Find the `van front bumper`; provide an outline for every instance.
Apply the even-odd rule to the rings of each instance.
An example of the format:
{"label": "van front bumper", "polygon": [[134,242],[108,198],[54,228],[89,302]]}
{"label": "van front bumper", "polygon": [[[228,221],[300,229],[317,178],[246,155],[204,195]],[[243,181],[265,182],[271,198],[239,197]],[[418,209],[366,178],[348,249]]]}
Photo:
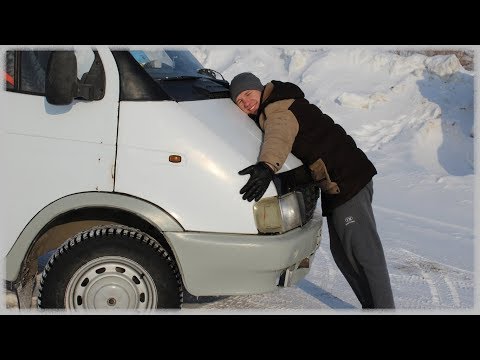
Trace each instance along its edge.
{"label": "van front bumper", "polygon": [[259,235],[189,232],[168,232],[164,233],[173,251],[182,275],[183,283],[188,292],[196,296],[231,295],[237,295],[263,293],[275,290],[279,286],[292,286],[308,273],[315,252],[321,243],[322,216],[315,213],[312,219],[305,225],[280,235]]}

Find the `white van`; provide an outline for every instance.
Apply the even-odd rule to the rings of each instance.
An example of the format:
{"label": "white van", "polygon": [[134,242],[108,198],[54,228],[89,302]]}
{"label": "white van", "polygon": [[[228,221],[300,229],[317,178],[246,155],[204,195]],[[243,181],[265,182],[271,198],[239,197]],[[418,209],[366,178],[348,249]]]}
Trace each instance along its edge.
{"label": "white van", "polygon": [[228,83],[216,71],[204,69],[188,50],[175,48],[144,51],[103,47],[72,49],[3,49],[5,86],[0,93],[0,163],[2,168],[0,241],[7,289],[16,292],[20,309],[30,307],[40,256],[56,248],[41,274],[39,308],[94,309],[148,309],[181,307],[184,289],[196,296],[235,295],[269,292],[280,286],[290,286],[305,276],[320,242],[322,218],[315,210],[319,194],[318,189],[309,183],[309,175],[300,161],[291,154],[260,202],[246,202],[238,192],[249,178],[238,175],[238,171],[256,162],[263,134],[253,121],[236,107],[229,97]]}

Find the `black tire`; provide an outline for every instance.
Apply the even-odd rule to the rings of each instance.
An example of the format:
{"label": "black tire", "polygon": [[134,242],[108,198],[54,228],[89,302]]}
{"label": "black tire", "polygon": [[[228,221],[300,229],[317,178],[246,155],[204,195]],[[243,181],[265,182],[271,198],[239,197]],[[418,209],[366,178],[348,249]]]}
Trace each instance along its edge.
{"label": "black tire", "polygon": [[80,233],[69,239],[55,252],[46,265],[41,277],[38,301],[39,308],[46,309],[131,309],[180,308],[183,298],[183,289],[180,275],[175,262],[159,242],[139,230],[119,225],[108,225],[95,227]]}

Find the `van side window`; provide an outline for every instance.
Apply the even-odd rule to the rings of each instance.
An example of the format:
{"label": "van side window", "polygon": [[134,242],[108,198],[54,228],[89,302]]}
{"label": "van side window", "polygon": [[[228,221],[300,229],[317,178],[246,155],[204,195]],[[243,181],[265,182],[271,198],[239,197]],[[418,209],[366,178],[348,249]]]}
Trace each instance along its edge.
{"label": "van side window", "polygon": [[22,51],[21,54],[20,91],[34,94],[43,95],[45,94],[45,75],[48,62],[51,51]]}
{"label": "van side window", "polygon": [[5,74],[6,86],[7,90],[10,90],[14,88],[15,84],[14,68],[15,58],[15,52],[13,51],[7,51],[6,54],[6,65]]}
{"label": "van side window", "polygon": [[[50,56],[52,52],[43,50],[38,51],[30,50],[24,50],[20,51],[6,51],[6,68],[3,72],[7,86],[6,87],[7,91],[11,91],[33,95],[45,96],[45,90],[46,71]],[[97,51],[88,50],[75,50],[77,62],[77,77],[79,80],[79,86],[83,85],[85,91],[94,93],[92,100],[100,100],[103,98],[105,89],[105,74],[102,62]],[[76,98],[82,98],[82,94],[80,91]]]}
{"label": "van side window", "polygon": [[7,90],[11,91],[43,96],[45,93],[45,77],[46,69],[51,51],[7,51],[6,58],[6,74]]}

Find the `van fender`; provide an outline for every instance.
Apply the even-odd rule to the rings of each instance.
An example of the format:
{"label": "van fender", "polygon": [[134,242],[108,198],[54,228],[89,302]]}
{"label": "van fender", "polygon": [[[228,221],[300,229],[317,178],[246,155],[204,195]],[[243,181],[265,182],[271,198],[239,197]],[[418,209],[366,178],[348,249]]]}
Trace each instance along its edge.
{"label": "van fender", "polygon": [[[46,206],[34,216],[21,233],[5,258],[6,266],[6,278],[7,282],[13,282],[17,280],[22,264],[28,253],[31,246],[41,233],[44,228],[54,221],[58,217],[71,211],[80,210],[83,208],[107,208],[123,210],[131,213],[145,220],[163,232],[171,231],[178,232],[184,231],[183,227],[169,214],[161,208],[145,200],[131,196],[127,194],[104,192],[86,192],[66,196],[55,201]],[[20,283],[24,282],[20,279]]]}

